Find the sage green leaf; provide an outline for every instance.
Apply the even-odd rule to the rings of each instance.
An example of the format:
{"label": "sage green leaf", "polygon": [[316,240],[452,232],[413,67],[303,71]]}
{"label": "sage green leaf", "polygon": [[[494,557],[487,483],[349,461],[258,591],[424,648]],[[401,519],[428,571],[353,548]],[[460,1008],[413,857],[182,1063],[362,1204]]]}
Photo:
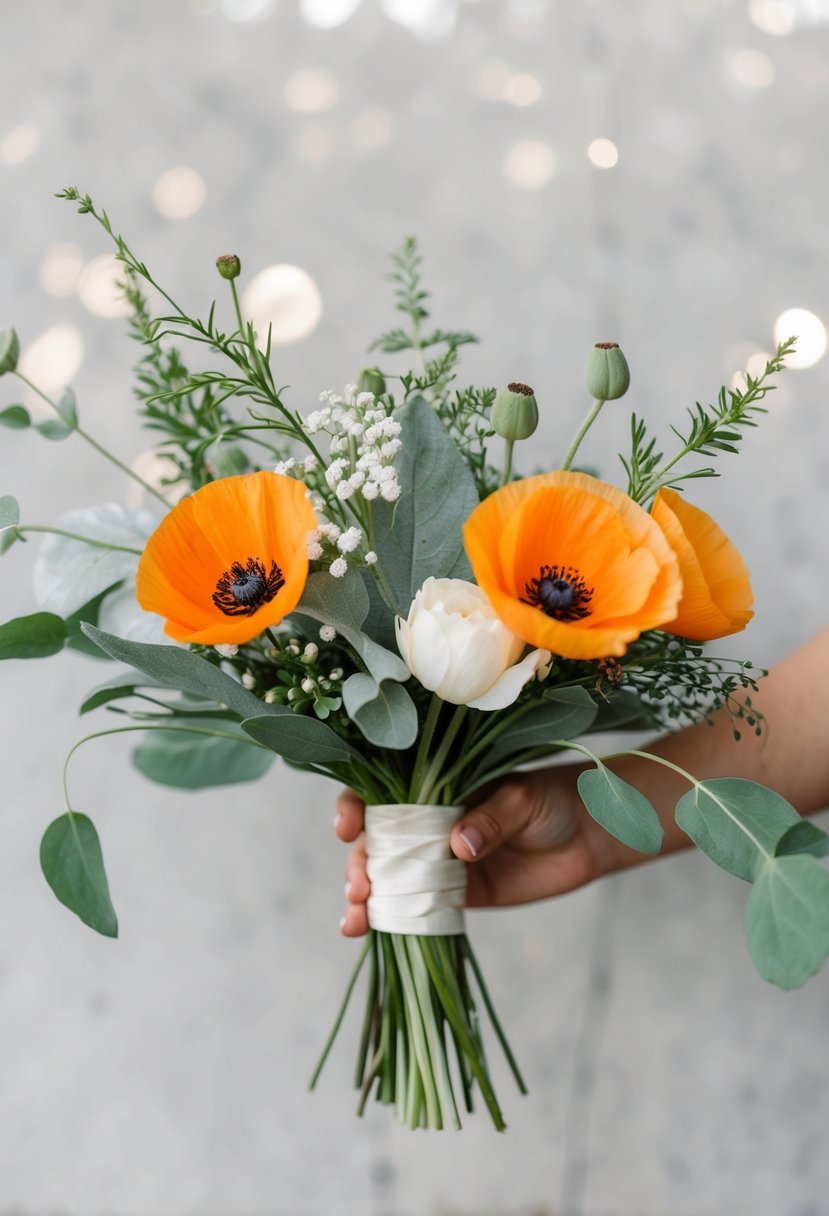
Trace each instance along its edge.
{"label": "sage green leaf", "polygon": [[11,496],[2,496],[0,499],[0,530],[16,526],[20,520],[20,514],[19,505],[16,499]]}
{"label": "sage green leaf", "polygon": [[287,708],[273,706],[280,711],[278,715],[251,717],[241,723],[242,729],[259,743],[294,763],[326,765],[364,759],[359,752],[321,721],[315,718],[302,716]]}
{"label": "sage green leaf", "polygon": [[571,739],[589,731],[596,717],[597,707],[590,695],[584,688],[575,687],[567,689],[550,690],[544,694],[533,710],[527,712],[512,725],[506,726],[486,755],[487,767],[491,767],[505,758],[532,748],[547,746],[560,739]]}
{"label": "sage green leaf", "polygon": [[[200,789],[257,780],[267,772],[275,758],[271,751],[253,745],[241,732],[238,740],[172,730],[150,730],[132,753],[133,764],[143,775],[162,785],[182,789]],[[222,734],[234,733],[234,726],[227,722],[222,728]],[[187,725],[187,719],[179,719],[182,725]]]}
{"label": "sage green leaf", "polygon": [[807,855],[787,855],[766,860],[759,870],[746,905],[745,923],[749,952],[758,971],[763,978],[786,990],[800,987],[820,969],[829,954],[829,871],[814,857]]}
{"label": "sage green leaf", "polygon": [[403,685],[387,680],[379,684],[369,675],[358,673],[348,677],[342,688],[343,702],[350,718],[369,742],[379,747],[401,750],[411,747],[417,738],[419,724],[417,710],[411,697]]}
{"label": "sage green leaf", "polygon": [[590,815],[612,835],[630,847],[646,854],[657,854],[661,847],[664,833],[657,812],[641,792],[609,770],[600,761],[596,767],[582,772],[577,780],[579,793]]}
{"label": "sage green leaf", "polygon": [[61,651],[65,645],[67,634],[66,626],[62,618],[50,613],[37,613],[27,616],[15,618],[0,626],[0,659],[27,659],[48,657]]}
{"label": "sage green leaf", "polygon": [[46,535],[40,546],[33,573],[33,586],[38,606],[67,618],[101,593],[123,581],[134,582],[140,553],[157,522],[151,511],[130,509],[114,503],[105,503],[66,512],[58,517],[55,527],[116,548],[104,548],[58,535]]}
{"label": "sage green leaf", "polygon": [[14,329],[0,329],[0,376],[16,369],[20,351],[19,339]]}
{"label": "sage green leaf", "polygon": [[0,529],[0,557],[4,554],[16,543],[23,540],[23,535],[18,529],[12,526],[4,529]]}
{"label": "sage green leaf", "polygon": [[92,641],[110,656],[140,671],[168,687],[207,698],[231,709],[244,718],[256,717],[276,713],[292,712],[278,706],[271,706],[260,700],[231,676],[204,658],[180,647],[132,642],[114,636],[85,623],[81,629]]}
{"label": "sage green leaf", "polygon": [[76,429],[78,424],[78,417],[76,400],[75,395],[72,389],[67,387],[62,394],[57,403],[57,410],[61,418],[70,429]]}
{"label": "sage green leaf", "polygon": [[792,855],[806,853],[818,857],[823,857],[829,854],[829,835],[815,824],[806,820],[802,820],[786,830],[777,842],[775,849],[775,856]]}
{"label": "sage green leaf", "polygon": [[681,798],[676,809],[676,823],[703,852],[724,869],[747,881],[752,881],[759,866],[774,854],[777,843],[789,827],[800,822],[800,817],[787,801],[775,792],[755,782],[736,778],[723,778],[700,783]]}
{"label": "sage green leaf", "polygon": [[134,670],[129,670],[110,678],[97,686],[89,692],[80,706],[79,714],[83,715],[116,700],[125,699],[132,696],[140,689],[161,689],[169,691],[170,686],[159,681],[148,678],[137,678]]}
{"label": "sage green leaf", "polygon": [[31,417],[28,410],[23,406],[18,404],[14,404],[0,411],[0,424],[11,429],[27,429],[31,424]]}
{"label": "sage green leaf", "polygon": [[86,924],[103,935],[113,938],[119,936],[117,918],[110,898],[99,839],[95,827],[89,818],[79,813],[66,813],[52,822],[43,836],[40,851],[41,866],[45,877],[57,898]]}
{"label": "sage green leaf", "polygon": [[402,494],[397,503],[389,504],[378,500],[372,506],[376,532],[375,547],[402,614],[406,615],[415,594],[427,577],[472,579],[472,571],[463,546],[462,525],[479,501],[474,479],[466,461],[432,407],[421,397],[414,397],[395,415],[402,425],[401,438],[403,444],[397,463]]}
{"label": "sage green leaf", "polygon": [[66,438],[73,433],[74,428],[68,425],[60,418],[50,418],[35,424],[35,428],[43,437],[53,441],[60,441]]}
{"label": "sage green leaf", "polygon": [[326,572],[317,573],[309,577],[296,613],[309,617],[318,622],[332,626],[350,643],[363,661],[370,675],[379,683],[385,680],[404,682],[410,678],[410,672],[400,657],[379,644],[360,629],[369,611],[369,596],[358,571],[350,571],[341,579],[336,579]]}

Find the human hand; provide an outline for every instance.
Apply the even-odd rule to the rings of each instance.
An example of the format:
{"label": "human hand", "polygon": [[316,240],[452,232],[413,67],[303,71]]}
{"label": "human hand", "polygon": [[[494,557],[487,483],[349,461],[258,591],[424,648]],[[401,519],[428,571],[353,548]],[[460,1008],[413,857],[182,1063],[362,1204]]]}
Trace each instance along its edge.
{"label": "human hand", "polygon": [[[514,905],[562,894],[620,866],[617,842],[590,818],[579,798],[576,783],[579,766],[561,766],[521,774],[501,784],[462,816],[451,832],[450,847],[455,857],[469,864],[467,906],[474,907]],[[336,833],[342,841],[353,844],[346,866],[346,893],[349,903],[340,928],[344,936],[361,936],[369,930],[366,903],[370,890],[363,839],[364,803],[353,791],[345,790],[337,801]]]}

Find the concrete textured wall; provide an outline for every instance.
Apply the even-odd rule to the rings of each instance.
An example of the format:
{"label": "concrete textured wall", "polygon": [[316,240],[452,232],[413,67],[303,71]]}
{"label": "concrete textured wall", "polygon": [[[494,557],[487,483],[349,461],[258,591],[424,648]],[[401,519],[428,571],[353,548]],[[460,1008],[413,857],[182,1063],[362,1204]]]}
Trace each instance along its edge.
{"label": "concrete textured wall", "polygon": [[[234,248],[249,271],[294,262],[315,279],[325,308],[318,327],[274,356],[298,408],[353,378],[368,340],[390,321],[385,255],[408,231],[420,235],[437,321],[478,331],[485,342],[466,357],[465,376],[488,384],[518,377],[536,385],[545,413],[536,453],[558,454],[581,414],[583,358],[592,341],[614,336],[624,344],[635,376],[631,396],[590,440],[589,455],[612,476],[631,404],[668,427],[696,397],[708,399],[752,353],[769,350],[776,316],[798,306],[829,322],[829,8],[819,0],[628,0],[624,2],[375,0],[199,0],[141,4],[10,0],[3,8],[0,94],[0,319],[15,323],[39,375],[71,375],[87,427],[129,460],[146,445],[131,411],[129,366],[136,356],[119,321],[95,315],[72,289],[71,266],[107,252],[103,234],[51,195],[69,182],[91,192],[173,292],[200,311],[217,287],[212,257]],[[117,944],[92,935],[54,901],[37,870],[39,836],[61,806],[59,760],[80,733],[79,696],[101,678],[91,661],[70,654],[44,664],[6,664],[0,674],[3,795],[0,801],[0,1214],[8,1216],[821,1216],[829,1210],[828,974],[793,996],[768,988],[752,971],[741,936],[745,889],[690,852],[539,907],[470,917],[472,932],[533,1092],[521,1101],[496,1069],[511,1131],[499,1139],[479,1117],[460,1135],[408,1135],[375,1110],[356,1122],[349,1087],[354,1016],[315,1097],[304,1088],[356,950],[338,937],[343,856],[331,833],[332,789],[279,768],[260,784],[186,796],[145,783],[132,772],[123,739],[90,744],[71,774],[76,803],[97,819],[123,932]],[[730,649],[768,665],[826,622],[829,545],[829,359],[788,375],[742,457],[696,494],[738,543],[754,573],[758,618]],[[63,446],[3,430],[0,491],[20,498],[27,522],[48,523],[60,509],[124,497],[124,481],[73,438]],[[190,218],[168,218],[152,202],[157,179],[177,165],[196,169],[207,193]],[[32,544],[3,558],[2,618],[31,611]],[[591,163],[587,145],[600,136],[616,143],[619,164],[605,170]],[[86,299],[100,309],[100,289],[88,275]],[[173,197],[198,202],[186,177]],[[0,406],[16,398],[4,380]]]}

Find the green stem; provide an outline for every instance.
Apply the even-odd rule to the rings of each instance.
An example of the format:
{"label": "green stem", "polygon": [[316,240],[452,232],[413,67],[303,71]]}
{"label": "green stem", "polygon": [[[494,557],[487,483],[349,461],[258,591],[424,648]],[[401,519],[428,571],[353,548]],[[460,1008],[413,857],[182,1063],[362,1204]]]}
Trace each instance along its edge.
{"label": "green stem", "polygon": [[435,794],[435,790],[440,783],[441,773],[446,757],[465,718],[468,708],[464,705],[460,705],[456,708],[436,753],[423,780],[417,800],[426,805]]}
{"label": "green stem", "polygon": [[433,693],[427,713],[413,770],[409,791],[409,801],[415,801],[422,783],[423,773],[432,739],[437,722],[443,703],[436,693]]}
{"label": "green stem", "polygon": [[563,472],[569,469],[580,445],[586,434],[598,416],[601,409],[605,403],[604,399],[599,399],[594,404],[580,428],[576,434],[561,467]]}
{"label": "green stem", "polygon": [[326,1042],[323,1051],[309,1083],[309,1089],[313,1092],[339,1030],[360,972],[372,946],[372,938],[370,934],[365,942],[349,981],[332,1029]]}
{"label": "green stem", "polygon": [[62,775],[62,786],[67,809],[71,812],[71,804],[69,799],[67,779],[69,762],[77,750],[84,744],[95,739],[117,734],[163,730],[169,732],[187,733],[231,740],[235,742],[248,743],[260,749],[264,746],[242,735],[196,727],[188,727],[164,724],[154,725],[143,724],[116,728],[111,728],[90,734],[77,741],[70,749],[65,758]]}
{"label": "green stem", "polygon": [[16,530],[21,533],[43,533],[61,536],[95,547],[113,551],[126,552],[140,557],[143,551],[133,547],[113,544],[87,537],[61,529],[45,526],[23,525],[17,525]]}
{"label": "green stem", "polygon": [[[76,424],[70,428],[98,452],[149,493],[162,503],[167,510],[171,509],[171,504],[161,493],[142,478],[132,469],[121,461],[104,447],[87,432]],[[62,421],[66,421],[54,401],[18,370],[13,373],[32,391],[51,407]]]}
{"label": "green stem", "polygon": [[514,444],[514,440],[506,439],[504,453],[504,464],[501,485],[504,486],[510,481],[512,473],[512,467]]}

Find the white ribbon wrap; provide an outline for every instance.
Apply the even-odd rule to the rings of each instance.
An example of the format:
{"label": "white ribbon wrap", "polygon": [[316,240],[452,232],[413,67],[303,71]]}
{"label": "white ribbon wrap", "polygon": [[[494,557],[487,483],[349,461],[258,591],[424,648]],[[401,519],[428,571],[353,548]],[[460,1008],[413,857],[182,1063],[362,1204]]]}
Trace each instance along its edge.
{"label": "white ribbon wrap", "polygon": [[432,936],[464,933],[463,911],[466,893],[466,865],[451,854],[449,839],[454,824],[462,813],[462,808],[411,804],[367,806],[365,814],[365,842],[371,893],[368,900],[368,918],[371,928],[389,933]]}

